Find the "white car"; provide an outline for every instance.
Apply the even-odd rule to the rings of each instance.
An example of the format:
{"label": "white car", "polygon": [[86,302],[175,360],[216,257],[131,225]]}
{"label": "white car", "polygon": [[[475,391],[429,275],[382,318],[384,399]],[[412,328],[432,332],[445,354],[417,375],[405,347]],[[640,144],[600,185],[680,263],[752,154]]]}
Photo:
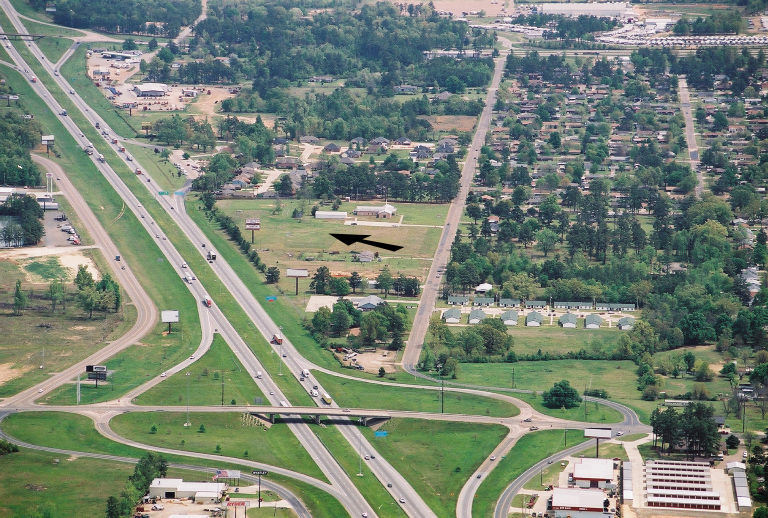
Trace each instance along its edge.
{"label": "white car", "polygon": [[187,268],[187,266],[188,266],[186,262],[184,262],[181,264],[181,268]]}
{"label": "white car", "polygon": [[190,360],[194,360],[195,359],[195,355],[194,354],[189,357]]}
{"label": "white car", "polygon": [[497,456],[493,455],[491,456],[490,457],[490,461],[493,461],[497,458],[495,457]]}
{"label": "white car", "polygon": [[167,376],[167,373],[166,372],[162,372],[160,376],[160,377],[164,377],[163,378]]}
{"label": "white car", "polygon": [[743,458],[746,459],[747,459],[748,455],[748,453],[749,452],[745,451],[743,453]]}
{"label": "white car", "polygon": [[402,504],[406,503],[405,502],[405,500],[402,496],[400,499],[399,497],[399,502]]}

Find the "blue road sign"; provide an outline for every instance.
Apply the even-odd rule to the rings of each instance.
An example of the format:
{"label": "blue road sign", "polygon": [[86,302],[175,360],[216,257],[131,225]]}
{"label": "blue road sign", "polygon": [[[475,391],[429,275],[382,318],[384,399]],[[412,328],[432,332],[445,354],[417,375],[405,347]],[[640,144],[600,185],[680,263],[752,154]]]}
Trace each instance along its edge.
{"label": "blue road sign", "polygon": [[383,430],[380,430],[375,432],[375,437],[386,437],[388,434],[388,432]]}
{"label": "blue road sign", "polygon": [[178,196],[184,196],[185,194],[185,192],[183,191],[175,191],[174,194]]}

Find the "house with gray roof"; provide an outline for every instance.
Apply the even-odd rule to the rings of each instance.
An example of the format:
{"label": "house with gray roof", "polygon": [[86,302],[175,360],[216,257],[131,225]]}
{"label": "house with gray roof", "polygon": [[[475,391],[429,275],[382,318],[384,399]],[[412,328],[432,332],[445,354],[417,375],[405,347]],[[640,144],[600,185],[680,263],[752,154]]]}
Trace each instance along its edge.
{"label": "house with gray roof", "polygon": [[571,313],[565,313],[559,318],[558,322],[561,327],[566,328],[575,328],[577,323],[577,318],[575,314]]}
{"label": "house with gray roof", "polygon": [[630,330],[634,327],[634,323],[635,319],[632,317],[623,317],[617,321],[617,327],[621,330]]}
{"label": "house with gray roof", "polygon": [[530,300],[525,302],[525,308],[532,309],[541,309],[545,308],[547,304],[546,301],[532,300]]}
{"label": "house with gray roof", "polygon": [[385,301],[379,297],[375,295],[369,295],[359,300],[357,304],[357,308],[363,311],[373,310],[374,309]]}
{"label": "house with gray roof", "polygon": [[543,317],[542,314],[536,311],[531,311],[526,317],[526,326],[531,327],[540,327],[543,321]]}
{"label": "house with gray roof", "polygon": [[487,316],[482,310],[478,309],[474,309],[469,313],[468,322],[470,324],[477,324],[481,321],[487,317]]}
{"label": "house with gray roof", "polygon": [[449,297],[448,295],[447,303],[450,305],[465,305],[469,303],[469,297],[467,296],[456,296],[450,295]]}
{"label": "house with gray roof", "polygon": [[460,323],[461,313],[460,309],[456,308],[446,309],[442,314],[442,318],[446,324],[456,324]]}
{"label": "house with gray roof", "polygon": [[601,325],[603,320],[598,314],[591,313],[586,316],[585,321],[585,329],[598,329]]}
{"label": "house with gray roof", "polygon": [[476,296],[473,301],[473,305],[478,306],[486,306],[486,307],[494,305],[495,301],[493,297],[484,297]]}
{"label": "house with gray roof", "polygon": [[518,299],[501,298],[497,304],[501,307],[515,307],[519,306],[521,301]]}
{"label": "house with gray roof", "polygon": [[515,310],[508,310],[501,315],[500,318],[505,325],[510,326],[516,326],[518,323],[518,312]]}

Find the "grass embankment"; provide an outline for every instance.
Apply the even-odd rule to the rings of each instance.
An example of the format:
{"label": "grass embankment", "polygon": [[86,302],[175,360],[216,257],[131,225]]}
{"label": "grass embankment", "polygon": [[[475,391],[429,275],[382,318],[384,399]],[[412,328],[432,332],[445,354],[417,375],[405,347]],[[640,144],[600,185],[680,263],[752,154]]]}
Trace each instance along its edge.
{"label": "grass embankment", "polygon": [[[338,427],[331,425],[326,426],[324,422],[321,426],[310,425],[316,435],[339,464],[368,503],[376,510],[377,514],[383,518],[402,518],[406,516],[400,506],[371,471],[368,465],[369,461],[360,461],[360,456],[357,444],[350,444],[337,428]],[[364,476],[357,476],[361,472]]]}
{"label": "grass embankment", "polygon": [[622,421],[623,417],[621,413],[614,409],[596,402],[586,402],[586,411],[584,401],[577,407],[566,409],[549,408],[544,406],[542,396],[529,393],[510,393],[509,395],[522,399],[532,405],[534,409],[546,415],[568,420],[599,423],[618,423]]}
{"label": "grass embankment", "polygon": [[462,423],[427,421],[412,419],[392,419],[379,428],[388,432],[387,437],[375,438],[373,430],[367,428],[363,430],[369,441],[404,477],[424,499],[437,516],[455,516],[458,495],[466,480],[504,438],[508,431],[506,427],[499,425],[480,425],[472,423]]}
{"label": "grass embankment", "polygon": [[220,334],[215,334],[211,347],[202,357],[188,368],[174,374],[148,391],[135,398],[136,403],[142,405],[179,405],[187,403],[187,395],[189,395],[189,404],[193,406],[228,404],[254,404],[257,400],[265,402],[264,395],[223,339]]}
{"label": "grass embankment", "polygon": [[56,64],[67,50],[72,44],[73,40],[66,38],[55,37],[57,38],[46,37],[37,42],[38,46],[43,53],[52,64]]}
{"label": "grass embankment", "polygon": [[[111,426],[115,432],[123,436],[146,444],[195,452],[213,454],[258,461],[273,465],[284,466],[320,479],[324,479],[324,475],[285,424],[278,423],[267,429],[261,426],[244,424],[240,413],[190,413],[191,427],[183,427],[187,414],[171,412],[135,412],[116,416],[111,422]],[[153,426],[157,427],[155,434],[151,430]],[[199,430],[204,425],[203,433]]]}
{"label": "grass embankment", "polygon": [[[25,104],[47,132],[54,135],[62,157],[55,159],[63,168],[120,250],[124,261],[129,264],[147,293],[159,308],[180,310],[180,325],[185,330],[183,343],[179,334],[162,336],[164,325],[158,324],[154,331],[142,339],[142,346],[134,346],[107,362],[108,369],[116,371],[110,384],[97,390],[83,386],[81,403],[99,401],[115,397],[123,391],[142,382],[155,373],[146,366],[156,366],[160,369],[177,363],[189,353],[200,340],[200,331],[197,316],[197,303],[184,286],[148,233],[142,230],[136,216],[124,208],[122,200],[98,171],[87,155],[79,151],[79,146],[41,100],[37,97],[23,78],[13,70],[3,68],[4,75],[14,90],[24,96]],[[75,403],[74,386],[59,388],[47,398],[47,402]]]}
{"label": "grass embankment", "polygon": [[[527,434],[522,437],[503,459],[498,459],[498,465],[486,477],[481,484],[476,493],[472,509],[472,516],[483,517],[492,516],[497,500],[509,483],[517,478],[526,470],[541,460],[565,448],[564,439],[564,432],[560,430],[548,430]],[[571,441],[581,440],[580,431],[572,430],[571,437],[579,437]]]}
{"label": "grass embankment", "polygon": [[[58,448],[126,456],[137,458],[144,454],[144,450],[114,442],[100,435],[95,429],[92,421],[87,417],[74,414],[50,412],[12,414],[2,422],[2,428],[5,432],[18,439],[29,443]],[[271,473],[267,476],[301,497],[313,516],[348,516],[341,504],[329,494],[315,487],[288,477]],[[191,456],[164,455],[169,461],[225,469],[240,469],[247,472],[253,468],[236,464],[212,461]],[[99,487],[97,483],[85,487]],[[322,475],[321,480],[326,480]]]}
{"label": "grass embankment", "polygon": [[51,22],[51,17],[45,13],[36,10],[31,6],[27,0],[10,0],[10,2],[16,11],[21,15],[41,21],[46,22]]}
{"label": "grass embankment", "polygon": [[[146,168],[146,172],[161,186],[161,188],[172,193],[183,186],[187,179],[185,176],[178,176],[176,167],[169,161],[161,159],[158,154],[154,153],[153,149],[133,144],[126,144],[125,146],[132,156]],[[163,147],[158,145],[158,148]]]}
{"label": "grass embankment", "polygon": [[[514,350],[517,355],[535,355],[539,350],[543,353],[552,352],[558,354],[562,354],[583,349],[590,351],[613,351],[622,332],[616,328],[602,328],[594,330],[584,329],[581,323],[576,329],[563,328],[558,325],[556,318],[553,325],[544,325],[540,327],[526,327],[522,318],[518,325],[510,328],[508,332],[514,339]],[[548,318],[544,321],[548,323]]]}
{"label": "grass embankment", "polygon": [[475,395],[447,391],[443,393],[438,390],[423,390],[415,388],[391,387],[340,378],[320,372],[313,372],[318,381],[335,399],[338,404],[345,407],[406,410],[441,413],[441,396],[444,395],[444,413],[483,415],[498,417],[511,417],[519,414],[519,408],[508,402]]}

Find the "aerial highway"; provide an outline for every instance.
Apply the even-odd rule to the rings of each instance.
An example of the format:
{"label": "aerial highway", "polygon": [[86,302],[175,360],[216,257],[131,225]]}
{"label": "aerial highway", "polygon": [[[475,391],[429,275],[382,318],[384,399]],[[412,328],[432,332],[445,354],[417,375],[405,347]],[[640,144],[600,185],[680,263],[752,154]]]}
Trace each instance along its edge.
{"label": "aerial highway", "polygon": [[[299,423],[289,423],[289,426],[303,445],[310,453],[332,483],[342,488],[343,497],[342,504],[354,515],[361,515],[364,511],[371,517],[376,515],[344,471],[338,464],[325,447],[306,425]],[[256,381],[274,404],[287,399],[268,376],[265,369],[260,365],[246,344],[220,311],[215,304],[208,311],[223,336],[248,371],[253,377],[260,370],[265,373],[262,379]],[[106,162],[102,163],[94,159],[94,164],[125,202],[127,207],[136,214],[138,220],[152,236],[159,227],[141,205],[136,197]],[[181,278],[181,264],[186,262],[168,239],[159,239],[157,243],[162,252],[178,272]],[[52,73],[52,66],[42,57],[42,53],[33,42],[24,42],[54,80],[58,80],[64,92],[73,91],[69,85],[59,76]],[[29,83],[54,113],[61,113],[62,108],[41,81],[33,83]],[[85,147],[89,143],[80,130],[70,117],[62,117],[61,122],[79,144]],[[75,93],[69,94],[78,107],[91,124],[101,121]],[[11,19],[17,32],[23,32],[23,26],[8,2],[4,1],[0,4]],[[30,70],[29,66],[23,59],[15,47],[11,46],[8,51],[19,70]],[[202,300],[208,295],[198,283],[188,286],[198,300]],[[58,375],[48,381],[49,390],[73,378]],[[184,361],[180,369],[192,362],[194,357]],[[4,407],[13,401],[7,400],[3,402]],[[32,74],[27,71],[26,78],[30,80]],[[209,319],[201,318],[201,323],[209,322]],[[31,396],[27,390],[27,397]]]}

